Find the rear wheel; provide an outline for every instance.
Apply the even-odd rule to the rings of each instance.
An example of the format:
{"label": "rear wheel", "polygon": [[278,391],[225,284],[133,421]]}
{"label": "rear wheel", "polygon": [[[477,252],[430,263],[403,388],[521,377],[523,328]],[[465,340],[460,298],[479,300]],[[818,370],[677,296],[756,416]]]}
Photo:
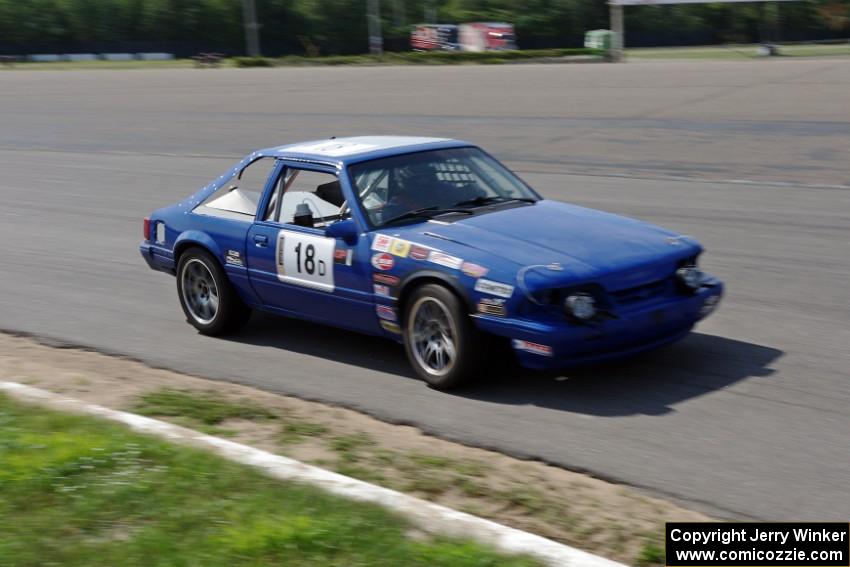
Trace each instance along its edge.
{"label": "rear wheel", "polygon": [[219,335],[237,330],[245,324],[250,316],[250,309],[241,301],[220,265],[210,253],[198,248],[191,248],[182,254],[178,263],[177,278],[178,297],[188,322],[205,335]]}
{"label": "rear wheel", "polygon": [[404,342],[408,358],[415,371],[432,387],[438,389],[448,389],[470,381],[475,378],[481,369],[480,337],[457,296],[443,286],[435,284],[427,284],[415,290],[409,300],[405,315]]}

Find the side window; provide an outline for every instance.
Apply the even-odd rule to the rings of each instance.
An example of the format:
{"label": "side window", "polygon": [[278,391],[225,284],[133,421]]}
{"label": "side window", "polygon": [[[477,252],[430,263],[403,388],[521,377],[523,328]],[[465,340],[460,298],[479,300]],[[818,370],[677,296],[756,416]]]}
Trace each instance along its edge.
{"label": "side window", "polygon": [[332,174],[288,167],[278,179],[264,219],[278,222],[319,228],[324,227],[347,216],[345,199],[338,178]]}
{"label": "side window", "polygon": [[253,162],[236,175],[223,184],[221,188],[214,193],[195,209],[195,212],[208,215],[249,220],[254,217],[266,183],[275,165],[275,159],[270,157],[264,157]]}

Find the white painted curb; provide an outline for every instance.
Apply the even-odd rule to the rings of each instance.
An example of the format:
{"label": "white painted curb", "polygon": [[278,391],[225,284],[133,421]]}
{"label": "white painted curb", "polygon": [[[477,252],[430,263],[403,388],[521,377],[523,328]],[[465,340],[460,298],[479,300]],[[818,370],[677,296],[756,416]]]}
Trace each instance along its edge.
{"label": "white painted curb", "polygon": [[160,437],[172,442],[191,445],[209,450],[229,460],[260,469],[267,475],[283,480],[301,482],[350,499],[378,504],[407,519],[419,529],[432,534],[471,539],[510,554],[527,554],[552,566],[613,567],[625,567],[618,563],[553,541],[548,539],[401,493],[316,467],[288,458],[158,420],[87,403],[44,390],[13,382],[0,382],[0,390],[18,400],[74,413],[90,415],[121,423],[136,431]]}

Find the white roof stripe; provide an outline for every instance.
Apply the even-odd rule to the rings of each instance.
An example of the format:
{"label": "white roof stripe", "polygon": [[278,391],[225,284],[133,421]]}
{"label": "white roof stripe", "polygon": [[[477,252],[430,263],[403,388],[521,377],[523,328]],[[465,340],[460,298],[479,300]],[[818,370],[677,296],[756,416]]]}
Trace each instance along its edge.
{"label": "white roof stripe", "polygon": [[374,151],[399,148],[437,142],[451,141],[450,139],[444,138],[401,136],[359,136],[354,137],[320,140],[278,147],[277,151],[284,153],[297,153],[314,155],[326,157],[336,157],[357,155]]}

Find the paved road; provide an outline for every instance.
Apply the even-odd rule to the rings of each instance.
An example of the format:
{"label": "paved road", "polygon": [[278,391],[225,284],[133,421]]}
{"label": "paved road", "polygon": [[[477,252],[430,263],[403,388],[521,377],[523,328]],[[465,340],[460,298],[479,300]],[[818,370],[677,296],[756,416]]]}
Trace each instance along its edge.
{"label": "paved road", "polygon": [[[350,406],[391,421],[411,423],[438,435],[593,472],[729,517],[846,520],[850,511],[850,292],[850,106],[847,101],[850,60],[552,66],[182,71],[0,72],[0,233],[3,267],[0,277],[0,328],[24,331],[133,357],[186,372]],[[489,384],[458,393],[435,393],[413,378],[398,347],[390,343],[294,321],[259,316],[240,336],[222,340],[198,336],[181,318],[171,277],[147,271],[137,251],[142,215],[193,190],[251,148],[305,138],[368,132],[459,136],[480,142],[504,159],[547,196],[644,218],[698,236],[709,249],[703,264],[728,282],[730,294],[719,312],[683,343],[626,363],[573,372],[563,380],[531,374],[497,377]]]}

